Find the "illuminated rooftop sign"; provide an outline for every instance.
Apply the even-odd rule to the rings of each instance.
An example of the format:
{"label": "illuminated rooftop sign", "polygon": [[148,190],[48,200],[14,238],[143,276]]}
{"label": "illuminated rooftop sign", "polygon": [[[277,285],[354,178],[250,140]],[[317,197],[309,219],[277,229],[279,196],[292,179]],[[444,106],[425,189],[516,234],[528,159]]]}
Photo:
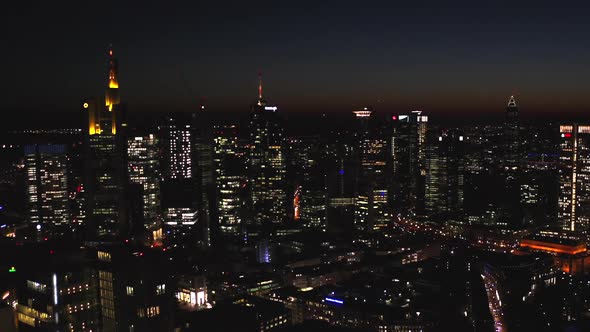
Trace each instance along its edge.
{"label": "illuminated rooftop sign", "polygon": [[325,300],[326,301],[339,304],[343,304],[344,302],[341,300],[328,297],[326,297]]}
{"label": "illuminated rooftop sign", "polygon": [[355,111],[353,112],[356,116],[358,118],[363,118],[370,117],[372,112],[373,111],[368,110],[364,109],[366,110]]}

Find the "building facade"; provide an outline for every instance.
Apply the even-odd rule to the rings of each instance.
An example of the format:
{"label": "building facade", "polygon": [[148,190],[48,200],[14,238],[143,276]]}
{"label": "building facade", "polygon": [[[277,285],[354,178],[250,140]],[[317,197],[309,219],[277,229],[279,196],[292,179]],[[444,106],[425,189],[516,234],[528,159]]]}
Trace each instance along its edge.
{"label": "building facade", "polygon": [[268,106],[262,95],[262,84],[260,80],[258,101],[251,107],[250,130],[250,148],[249,169],[251,185],[251,195],[254,217],[251,223],[257,225],[282,223],[286,217],[286,202],[287,198],[285,190],[286,163],[284,151],[284,134],[280,116],[276,106]]}
{"label": "building facade", "polygon": [[590,125],[570,124],[570,125],[560,125],[559,166],[559,187],[558,210],[558,220],[563,230],[576,231],[581,231],[588,228],[590,220],[590,189],[588,185],[590,182]]}
{"label": "building facade", "polygon": [[29,214],[29,220],[37,230],[50,233],[63,226],[69,225],[70,221],[68,203],[67,162],[66,148],[65,145],[29,145],[25,147],[25,160]]}

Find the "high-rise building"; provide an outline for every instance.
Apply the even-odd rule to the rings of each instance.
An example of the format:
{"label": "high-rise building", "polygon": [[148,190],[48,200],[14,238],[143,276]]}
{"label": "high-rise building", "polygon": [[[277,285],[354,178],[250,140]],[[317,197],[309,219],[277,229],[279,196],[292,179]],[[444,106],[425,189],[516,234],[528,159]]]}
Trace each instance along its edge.
{"label": "high-rise building", "polygon": [[111,246],[99,249],[96,253],[98,260],[98,270],[99,300],[101,308],[102,331],[108,332],[129,331],[172,331],[175,305],[173,276],[170,272],[170,261],[161,250],[146,250],[142,248],[135,248]]}
{"label": "high-rise building", "polygon": [[164,180],[177,179],[189,179],[193,177],[192,148],[192,135],[190,123],[187,121],[182,121],[176,116],[167,116],[164,123],[160,128],[161,143],[163,152],[162,167]]}
{"label": "high-rise building", "polygon": [[169,241],[178,242],[194,243],[197,239],[195,230],[198,220],[198,192],[197,184],[193,176],[193,155],[192,151],[193,145],[192,132],[190,120],[180,114],[167,116],[164,119],[164,123],[159,126],[159,141],[161,148],[161,168],[163,181],[161,185],[162,201],[162,210]]}
{"label": "high-rise building", "polygon": [[365,107],[363,110],[353,112],[360,126],[357,132],[357,148],[359,162],[354,225],[357,230],[371,231],[375,231],[386,226],[391,217],[390,207],[388,197],[388,181],[386,169],[387,163],[387,141],[381,137],[380,132],[375,128],[370,128],[374,116],[372,111]]}
{"label": "high-rise building", "polygon": [[211,220],[216,218],[215,204],[215,178],[213,162],[213,139],[208,126],[204,124],[203,116],[205,111],[204,105],[198,111],[191,114],[176,114],[165,118],[164,124],[159,127],[160,131],[162,156],[161,162],[163,174],[162,201],[164,219],[174,238],[179,239],[188,236],[191,243],[208,246],[212,240],[210,232]]}
{"label": "high-rise building", "polygon": [[38,260],[36,268],[28,271],[20,278],[16,288],[17,300],[16,313],[20,331],[96,331],[100,328],[99,319],[100,309],[98,303],[98,285],[96,281],[96,271],[85,264],[83,260],[70,256],[64,257],[60,254],[49,254],[57,257],[49,257],[38,252],[33,259]]}
{"label": "high-rise building", "polygon": [[280,117],[276,106],[268,106],[262,94],[262,82],[260,79],[258,101],[251,107],[250,130],[250,161],[249,166],[251,185],[251,192],[254,216],[253,224],[260,225],[281,223],[286,217],[286,197],[285,186],[286,164],[284,152],[284,135]]}
{"label": "high-rise building", "polygon": [[353,227],[355,212],[357,175],[359,164],[357,158],[355,137],[348,132],[345,131],[336,133],[332,144],[327,144],[324,148],[324,152],[323,157],[327,164],[325,167],[328,171],[327,176],[328,204],[328,221],[328,232],[337,233],[350,239],[354,233]]}
{"label": "high-rise building", "polygon": [[571,125],[560,125],[560,133],[559,182],[558,219],[562,229],[570,231],[581,231],[587,229],[590,224],[590,130],[590,125],[569,124]]}
{"label": "high-rise building", "polygon": [[85,190],[87,194],[87,225],[90,236],[117,236],[126,231],[126,216],[124,202],[124,193],[126,164],[124,159],[126,154],[125,141],[121,134],[124,122],[120,121],[122,117],[123,109],[119,96],[118,65],[111,48],[109,52],[108,71],[108,83],[106,91],[104,105],[97,104],[95,100],[91,99],[84,100],[82,104],[83,109],[88,115],[88,134],[86,166],[86,183]]}
{"label": "high-rise building", "polygon": [[86,220],[86,197],[85,184],[84,165],[86,156],[85,152],[86,147],[84,143],[85,132],[83,132],[79,140],[72,145],[68,152],[69,161],[68,166],[68,183],[70,219],[73,226],[85,225]]}
{"label": "high-rise building", "polygon": [[138,136],[129,139],[127,145],[127,161],[129,182],[140,186],[142,199],[142,227],[150,239],[156,241],[160,240],[162,236],[161,221],[160,190],[160,179],[161,177],[159,167],[158,142],[154,135],[152,134],[145,136]]}
{"label": "high-rise building", "polygon": [[325,161],[323,155],[325,151],[320,144],[320,138],[316,136],[304,136],[302,137],[292,137],[287,140],[288,144],[288,158],[289,160],[287,172],[289,183],[294,185],[291,189],[293,221],[301,223],[303,226],[326,231],[327,227],[327,206],[328,200],[327,177],[327,170]]}
{"label": "high-rise building", "polygon": [[428,125],[428,116],[422,114],[422,111],[413,111],[408,114],[392,115],[392,129],[390,148],[390,169],[393,175],[391,182],[391,200],[393,207],[397,212],[406,213],[410,212],[417,213],[423,213],[424,197],[424,178],[426,171],[426,144]]}
{"label": "high-rise building", "polygon": [[67,167],[67,158],[65,145],[29,145],[25,146],[25,159],[27,187],[29,210],[29,220],[36,229],[45,233],[53,233],[59,227],[68,225],[70,221],[69,217],[68,200]]}
{"label": "high-rise building", "polygon": [[214,133],[215,149],[215,164],[218,208],[220,229],[222,233],[231,234],[238,234],[242,219],[241,210],[242,212],[242,193],[244,189],[246,180],[244,169],[245,164],[238,151],[238,143],[237,128],[235,125],[217,126]]}
{"label": "high-rise building", "polygon": [[425,210],[428,217],[433,220],[446,220],[442,218],[455,218],[460,216],[463,210],[464,166],[464,158],[463,154],[464,138],[463,134],[457,131],[443,131],[436,136],[433,132],[430,137],[426,152],[426,175],[425,198]]}
{"label": "high-rise building", "polygon": [[198,203],[197,202],[199,220],[197,232],[200,243],[205,246],[211,246],[211,224],[217,224],[216,190],[215,179],[214,150],[214,144],[212,126],[208,125],[205,118],[206,111],[205,105],[201,105],[197,112],[193,112],[191,116],[191,123],[193,143],[192,155],[193,165],[193,175],[199,192]]}
{"label": "high-rise building", "polygon": [[518,167],[521,157],[521,150],[519,120],[519,111],[514,96],[511,96],[507,105],[504,132],[504,157],[505,167],[512,168]]}

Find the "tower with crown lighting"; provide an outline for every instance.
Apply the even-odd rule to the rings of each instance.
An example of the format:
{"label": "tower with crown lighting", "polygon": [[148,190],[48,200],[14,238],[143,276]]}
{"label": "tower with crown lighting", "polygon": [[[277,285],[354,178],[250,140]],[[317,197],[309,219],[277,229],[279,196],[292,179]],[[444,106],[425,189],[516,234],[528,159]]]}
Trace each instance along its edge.
{"label": "tower with crown lighting", "polygon": [[517,168],[520,161],[520,149],[521,145],[519,139],[520,139],[519,126],[519,109],[517,106],[514,96],[510,96],[506,109],[504,133],[504,155],[505,167],[513,169]]}
{"label": "tower with crown lighting", "polygon": [[125,165],[126,146],[122,131],[126,124],[122,120],[122,108],[119,95],[118,64],[111,47],[108,52],[108,72],[104,103],[100,103],[94,98],[83,99],[82,106],[88,117],[87,146],[85,172],[85,188],[87,196],[87,213],[88,219],[86,227],[88,236],[92,238],[99,238],[105,236],[120,236],[126,228],[125,222],[126,218],[124,199],[125,185]]}

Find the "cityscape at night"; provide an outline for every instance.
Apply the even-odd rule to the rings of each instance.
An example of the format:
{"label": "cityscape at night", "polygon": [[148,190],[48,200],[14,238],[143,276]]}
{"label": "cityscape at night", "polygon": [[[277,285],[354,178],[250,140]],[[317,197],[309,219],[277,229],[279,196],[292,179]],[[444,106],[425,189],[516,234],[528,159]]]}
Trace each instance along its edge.
{"label": "cityscape at night", "polygon": [[590,332],[590,43],[590,6],[583,3],[515,2],[396,2],[249,3],[236,4],[199,1],[189,4],[104,2],[73,7],[68,4],[15,4],[0,19],[5,36],[2,120],[0,124],[0,332],[316,332],[461,332]]}

